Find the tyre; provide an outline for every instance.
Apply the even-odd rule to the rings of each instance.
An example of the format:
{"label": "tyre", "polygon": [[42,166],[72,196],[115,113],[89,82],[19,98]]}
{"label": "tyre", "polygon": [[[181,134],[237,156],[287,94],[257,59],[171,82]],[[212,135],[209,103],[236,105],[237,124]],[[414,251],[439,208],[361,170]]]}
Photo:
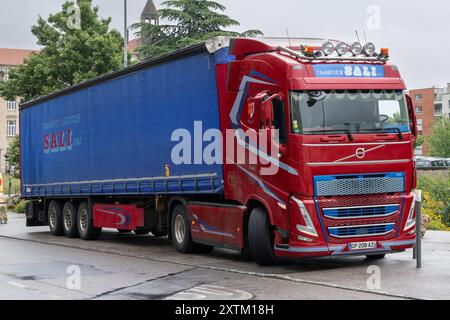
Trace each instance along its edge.
{"label": "tyre", "polygon": [[173,244],[176,250],[182,253],[188,254],[189,253],[208,253],[212,251],[215,247],[195,243],[193,242],[190,231],[190,223],[188,217],[187,211],[185,207],[181,205],[177,205],[173,211],[171,224],[172,232]]}
{"label": "tyre", "polygon": [[87,202],[82,202],[78,209],[77,220],[77,224],[80,237],[84,240],[96,240],[100,237],[102,228],[95,228],[93,225],[93,220],[90,216],[89,211],[89,207]]}
{"label": "tyre", "polygon": [[133,231],[136,235],[146,235],[150,233],[150,230],[143,228],[139,228]]}
{"label": "tyre", "polygon": [[373,261],[377,260],[381,260],[385,258],[386,254],[380,254],[378,255],[370,255],[366,256],[367,260]]}
{"label": "tyre", "polygon": [[62,214],[63,220],[63,230],[66,237],[71,238],[78,238],[79,236],[77,222],[77,209],[75,205],[71,202],[66,202],[63,208]]}
{"label": "tyre", "polygon": [[260,266],[268,266],[276,264],[276,258],[274,252],[274,235],[271,229],[268,218],[266,210],[262,208],[256,208],[251,211],[248,229],[248,236],[250,251],[252,256]]}
{"label": "tyre", "polygon": [[50,202],[48,209],[48,219],[49,223],[50,231],[54,236],[63,236],[64,234],[63,226],[62,211],[60,204],[56,201],[55,202],[54,200]]}

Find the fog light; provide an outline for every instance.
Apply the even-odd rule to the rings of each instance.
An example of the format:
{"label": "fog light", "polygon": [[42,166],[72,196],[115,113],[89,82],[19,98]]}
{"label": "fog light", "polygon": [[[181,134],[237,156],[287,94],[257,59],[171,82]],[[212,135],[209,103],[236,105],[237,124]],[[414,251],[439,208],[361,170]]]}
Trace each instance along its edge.
{"label": "fog light", "polygon": [[341,42],[336,46],[336,50],[339,55],[342,56],[348,53],[349,52],[349,48],[347,44],[342,42]]}
{"label": "fog light", "polygon": [[365,43],[364,49],[364,53],[368,56],[373,56],[375,54],[376,48],[374,44],[370,42],[366,44]]}
{"label": "fog light", "polygon": [[334,47],[333,43],[328,41],[329,42],[325,42],[322,46],[322,49],[323,53],[327,56],[331,55],[335,51],[335,47]]}
{"label": "fog light", "polygon": [[360,55],[363,51],[363,46],[358,42],[354,42],[356,43],[353,43],[351,47],[351,51],[355,56]]}

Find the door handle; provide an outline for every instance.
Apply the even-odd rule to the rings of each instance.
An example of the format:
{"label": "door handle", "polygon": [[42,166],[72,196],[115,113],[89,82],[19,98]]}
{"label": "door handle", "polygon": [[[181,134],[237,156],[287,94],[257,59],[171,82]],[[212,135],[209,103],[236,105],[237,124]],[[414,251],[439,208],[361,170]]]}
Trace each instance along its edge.
{"label": "door handle", "polygon": [[319,139],[322,141],[320,142],[342,142],[346,141],[346,138],[342,136],[330,136],[328,137]]}
{"label": "door handle", "polygon": [[384,135],[386,136],[377,136],[373,137],[373,140],[376,141],[393,141],[397,140],[397,138],[392,136]]}

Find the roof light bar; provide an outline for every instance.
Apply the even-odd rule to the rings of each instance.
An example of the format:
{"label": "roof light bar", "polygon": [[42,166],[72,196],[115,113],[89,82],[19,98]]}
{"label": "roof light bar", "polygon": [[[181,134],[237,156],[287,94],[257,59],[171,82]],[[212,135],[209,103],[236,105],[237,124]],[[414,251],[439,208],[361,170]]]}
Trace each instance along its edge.
{"label": "roof light bar", "polygon": [[373,62],[386,62],[389,58],[389,48],[382,48],[379,54],[376,51],[375,45],[371,42],[366,43],[363,47],[362,43],[356,42],[351,45],[344,42],[331,41],[329,40],[324,42],[321,47],[306,45],[301,45],[301,52],[280,45],[277,49],[285,52],[303,60],[310,61],[350,61]]}

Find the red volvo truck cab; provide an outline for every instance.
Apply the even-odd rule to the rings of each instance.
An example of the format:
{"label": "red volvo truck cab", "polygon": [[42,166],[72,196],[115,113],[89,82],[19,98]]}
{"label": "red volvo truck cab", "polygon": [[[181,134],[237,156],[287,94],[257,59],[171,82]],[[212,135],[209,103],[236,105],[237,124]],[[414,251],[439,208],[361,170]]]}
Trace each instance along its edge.
{"label": "red volvo truck cab", "polygon": [[[413,147],[416,137],[416,120],[413,106],[397,67],[389,62],[389,49],[383,49],[377,54],[373,44],[362,45],[328,41],[322,44],[303,44],[302,40],[290,40],[302,44],[297,47],[280,46],[255,40],[239,39],[230,41],[230,54],[236,56],[236,60],[221,68],[217,74],[225,74],[221,88],[222,100],[222,126],[227,128],[259,131],[278,129],[278,172],[270,175],[260,174],[263,167],[256,165],[225,165],[226,198],[236,200],[254,211],[249,217],[247,238],[252,254],[262,264],[270,263],[274,256],[301,257],[346,255],[367,255],[371,258],[382,258],[385,253],[399,251],[413,247],[415,243],[414,187],[417,182],[413,157]],[[243,140],[238,145],[253,152],[252,142]],[[259,149],[258,154],[264,158],[268,155]],[[236,122],[232,116],[236,114],[240,115]],[[231,128],[226,114],[231,116]]]}
{"label": "red volvo truck cab", "polygon": [[[260,265],[269,265],[281,257],[294,258],[351,255],[363,255],[374,259],[415,246],[415,225],[414,190],[416,182],[413,148],[417,133],[413,104],[397,67],[389,62],[389,49],[376,50],[375,45],[310,39],[256,39],[219,37],[206,42],[67,89],[21,105],[22,194],[31,201],[27,208],[27,222],[29,226],[49,224],[52,234],[91,240],[99,238],[101,227],[169,237],[178,251],[185,253],[211,250],[216,247],[248,251]],[[171,159],[175,146],[173,138],[177,128],[199,135],[197,122],[222,134],[222,139],[213,161],[187,163]],[[204,135],[199,148],[215,139],[209,129]]]}

